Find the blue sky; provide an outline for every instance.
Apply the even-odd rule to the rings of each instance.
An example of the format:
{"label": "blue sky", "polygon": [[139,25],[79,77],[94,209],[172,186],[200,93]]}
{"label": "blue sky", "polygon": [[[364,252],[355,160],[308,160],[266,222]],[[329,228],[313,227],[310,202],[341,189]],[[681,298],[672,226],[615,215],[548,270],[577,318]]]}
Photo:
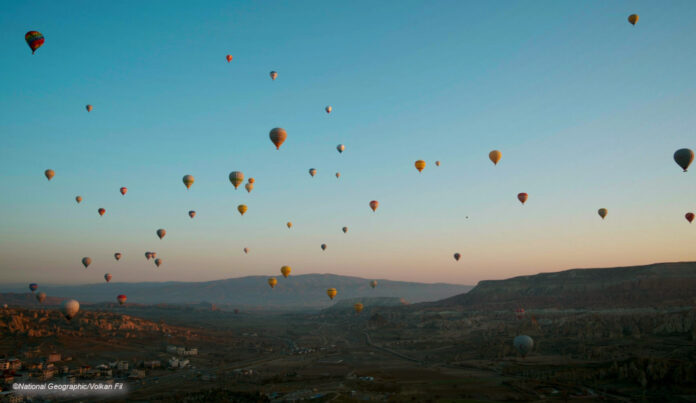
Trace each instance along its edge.
{"label": "blue sky", "polygon": [[[683,175],[671,158],[676,148],[696,148],[696,78],[694,2],[607,1],[436,1],[253,1],[41,2],[7,4],[0,18],[0,137],[0,166],[4,177],[0,203],[0,273],[6,282],[96,283],[108,271],[119,281],[206,280],[254,274],[275,274],[286,263],[297,273],[326,272],[375,278],[464,283],[576,267],[597,267],[695,259],[696,226],[688,225],[683,214],[696,210],[696,180],[691,172]],[[234,190],[226,176],[235,169],[256,178],[254,191]],[[24,41],[25,31],[42,31],[47,41],[33,56]],[[267,135],[276,125],[288,130],[288,141],[276,152]],[[165,264],[158,270],[143,257],[145,251],[156,250]],[[490,149],[502,150],[503,160],[495,167],[487,158]],[[193,174],[197,182],[187,192],[180,178]],[[418,158],[429,164],[420,175],[412,165]],[[529,201],[522,207],[515,197],[520,192],[529,192]],[[610,209],[605,222],[595,214],[600,206]],[[641,16],[635,28],[625,20],[633,12]],[[374,215],[367,204],[375,198],[382,204]],[[94,259],[88,270],[79,265],[83,255]],[[42,175],[47,167],[57,172],[50,183]],[[242,202],[250,208],[243,218],[235,210]],[[158,227],[169,233],[162,242],[154,235]],[[118,264],[111,255],[118,250],[125,256]],[[347,146],[343,155],[334,150],[340,142]],[[130,190],[124,198],[117,191],[122,185]],[[191,208],[199,213],[193,221],[186,214]],[[280,74],[274,82],[267,75],[273,69]],[[308,175],[309,167],[320,171],[314,179]],[[464,255],[459,263],[451,257],[455,251]],[[97,215],[99,206],[108,209],[104,218]]]}

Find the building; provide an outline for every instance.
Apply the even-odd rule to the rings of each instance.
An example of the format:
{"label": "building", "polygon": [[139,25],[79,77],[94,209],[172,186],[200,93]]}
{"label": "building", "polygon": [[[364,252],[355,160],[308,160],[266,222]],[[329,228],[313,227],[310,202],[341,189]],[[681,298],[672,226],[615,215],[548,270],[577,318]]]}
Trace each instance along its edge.
{"label": "building", "polygon": [[144,361],[143,363],[143,367],[152,369],[161,367],[161,362],[158,360],[154,360],[150,361]]}
{"label": "building", "polygon": [[143,370],[141,370],[133,369],[128,376],[128,379],[131,380],[136,380],[145,378],[145,371]]}
{"label": "building", "polygon": [[48,355],[48,357],[46,361],[50,363],[54,362],[61,361],[61,354],[57,353],[52,353]]}
{"label": "building", "polygon": [[127,371],[129,368],[129,363],[126,361],[119,361],[116,366],[119,371]]}
{"label": "building", "polygon": [[177,347],[173,345],[167,345],[166,348],[166,352],[171,354],[175,354],[177,351]]}
{"label": "building", "polygon": [[183,353],[183,355],[190,356],[194,356],[198,355],[198,349],[196,348],[192,348],[190,349],[185,349]]}
{"label": "building", "polygon": [[12,370],[16,371],[21,369],[22,367],[22,361],[16,358],[11,358],[8,360],[9,364],[9,369]]}
{"label": "building", "polygon": [[10,369],[10,364],[8,360],[0,360],[0,370],[4,371]]}

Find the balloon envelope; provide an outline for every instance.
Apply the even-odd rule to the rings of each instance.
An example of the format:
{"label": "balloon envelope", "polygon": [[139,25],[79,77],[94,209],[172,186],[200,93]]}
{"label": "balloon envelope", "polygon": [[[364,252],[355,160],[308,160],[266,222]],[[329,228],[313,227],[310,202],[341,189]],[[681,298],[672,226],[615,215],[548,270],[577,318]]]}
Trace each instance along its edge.
{"label": "balloon envelope", "polygon": [[46,169],[44,173],[46,177],[49,181],[53,178],[55,174],[54,170],[50,169]]}
{"label": "balloon envelope", "polygon": [[489,159],[496,165],[500,160],[502,156],[502,154],[501,152],[497,150],[494,150],[489,153]]}
{"label": "balloon envelope", "polygon": [[333,108],[329,105],[330,106],[326,106],[325,109],[326,113],[329,114],[331,113],[332,109]]}
{"label": "balloon envelope", "polygon": [[62,306],[62,310],[64,315],[67,320],[71,320],[78,312],[80,307],[79,302],[73,299],[64,302]]}
{"label": "balloon envelope", "polygon": [[524,358],[532,349],[534,345],[533,339],[526,335],[519,335],[514,338],[513,343],[514,347],[518,350]]}
{"label": "balloon envelope", "polygon": [[379,205],[379,202],[375,200],[371,200],[369,204],[370,208],[375,212]]}
{"label": "balloon envelope", "polygon": [[244,176],[242,172],[238,171],[232,171],[229,175],[229,179],[233,186],[237,189],[239,185],[243,182]]}
{"label": "balloon envelope", "polygon": [[361,312],[362,312],[364,307],[362,303],[356,303],[355,302],[354,307],[355,312],[359,314]]}
{"label": "balloon envelope", "polygon": [[436,161],[435,164],[437,164],[435,165],[439,167],[441,164],[441,162],[440,161]]}
{"label": "balloon envelope", "polygon": [[348,227],[343,227],[342,230],[345,234],[346,233],[348,232]]}
{"label": "balloon envelope", "polygon": [[517,195],[519,201],[523,204],[527,201],[528,197],[528,194],[526,193],[519,193],[518,196]]}
{"label": "balloon envelope", "polygon": [[38,289],[38,285],[35,283],[31,283],[29,286],[30,291],[35,292],[33,291],[37,291],[35,290]]}
{"label": "balloon envelope", "polygon": [[122,305],[126,302],[127,298],[127,296],[123,294],[121,294],[117,296],[117,300],[120,305]]}
{"label": "balloon envelope", "polygon": [[122,255],[120,252],[118,252],[114,254],[114,256],[117,261],[121,259]]}
{"label": "balloon envelope", "polygon": [[457,261],[459,261],[461,257],[461,254],[459,253],[455,253],[454,255],[454,259]]}
{"label": "balloon envelope", "polygon": [[248,208],[246,205],[242,204],[238,206],[238,210],[241,215],[244,215]]}
{"label": "balloon envelope", "polygon": [[332,301],[337,294],[337,290],[334,288],[330,288],[326,290],[328,291],[326,293]]}
{"label": "balloon envelope", "polygon": [[422,172],[423,170],[426,166],[426,162],[422,160],[417,160],[414,165],[419,172]]}
{"label": "balloon envelope", "polygon": [[682,168],[686,173],[688,168],[694,159],[694,153],[692,150],[685,148],[676,151],[673,156],[676,163]]}
{"label": "balloon envelope", "polygon": [[599,216],[603,219],[607,216],[608,212],[609,211],[605,208],[600,208],[598,211]]}
{"label": "balloon envelope", "polygon": [[75,200],[76,200],[77,203],[79,203],[84,199],[80,196],[76,196]]}
{"label": "balloon envelope", "polygon": [[311,168],[310,170],[309,168],[309,173],[313,178],[316,175],[317,171],[315,168]]}
{"label": "balloon envelope", "polygon": [[326,250],[327,246],[326,244],[321,244],[321,248],[322,250]]}
{"label": "balloon envelope", "polygon": [[277,149],[284,143],[287,137],[287,133],[285,129],[281,128],[275,128],[270,131],[269,135],[270,139]]}
{"label": "balloon envelope", "polygon": [[82,259],[82,263],[86,269],[92,262],[91,258],[87,257],[83,257]]}
{"label": "balloon envelope", "polygon": [[36,50],[44,44],[45,40],[44,36],[40,32],[36,31],[30,31],[25,34],[25,40],[32,51],[32,54],[34,54]]}
{"label": "balloon envelope", "polygon": [[111,278],[112,280],[112,275],[110,273],[106,273],[104,276],[104,278],[106,282],[110,282]]}
{"label": "balloon envelope", "polygon": [[182,180],[185,185],[187,189],[191,189],[190,188],[194,182],[194,177],[191,175],[185,175]]}
{"label": "balloon envelope", "polygon": [[277,279],[273,277],[271,279],[270,277],[267,281],[270,287],[273,288],[275,287],[277,283]]}
{"label": "balloon envelope", "polygon": [[233,56],[228,54],[227,56],[226,54],[226,59],[228,63],[232,61],[233,60]]}
{"label": "balloon envelope", "polygon": [[196,215],[196,211],[192,210],[191,209],[188,213],[188,215],[191,217],[189,218],[194,218]]}
{"label": "balloon envelope", "polygon": [[160,267],[162,263],[163,262],[161,258],[156,258],[154,262],[157,267]]}
{"label": "balloon envelope", "polygon": [[685,217],[689,223],[692,223],[694,219],[695,215],[693,214],[695,213],[689,212],[685,214]]}
{"label": "balloon envelope", "polygon": [[273,81],[274,80],[277,78],[278,74],[276,71],[271,71],[269,74]]}
{"label": "balloon envelope", "polygon": [[248,191],[246,192],[250,193],[252,189],[253,191],[254,185],[254,184],[250,182],[246,184],[245,185],[245,189]]}
{"label": "balloon envelope", "polygon": [[246,246],[243,250],[245,254],[248,254],[249,250],[248,246],[247,248]]}
{"label": "balloon envelope", "polygon": [[159,239],[163,239],[163,238],[166,234],[166,230],[164,229],[158,229],[156,232],[156,233],[159,238]]}
{"label": "balloon envelope", "polygon": [[106,210],[103,208],[99,208],[98,211],[99,215],[102,216],[104,215]]}
{"label": "balloon envelope", "polygon": [[635,26],[635,25],[638,21],[639,20],[639,16],[636,14],[631,14],[628,18],[628,22]]}
{"label": "balloon envelope", "polygon": [[90,104],[86,105],[86,110],[89,112],[91,112],[93,109],[92,105],[88,105]]}
{"label": "balloon envelope", "polygon": [[37,299],[39,303],[43,303],[45,301],[46,297],[46,293],[42,292],[40,292],[36,295],[36,299]]}
{"label": "balloon envelope", "polygon": [[127,193],[128,189],[125,187],[121,187],[120,189],[120,193],[123,195],[125,195]]}
{"label": "balloon envelope", "polygon": [[291,271],[291,267],[286,265],[287,266],[282,266],[280,272],[281,270],[281,274],[286,278],[290,275]]}
{"label": "balloon envelope", "polygon": [[286,224],[287,228],[292,228],[293,225],[292,222],[287,222]]}
{"label": "balloon envelope", "polygon": [[372,280],[370,283],[371,288],[375,289],[378,283],[377,280]]}
{"label": "balloon envelope", "polygon": [[337,144],[337,148],[336,146],[338,152],[341,153],[345,150],[345,145],[341,144],[339,144],[338,146]]}

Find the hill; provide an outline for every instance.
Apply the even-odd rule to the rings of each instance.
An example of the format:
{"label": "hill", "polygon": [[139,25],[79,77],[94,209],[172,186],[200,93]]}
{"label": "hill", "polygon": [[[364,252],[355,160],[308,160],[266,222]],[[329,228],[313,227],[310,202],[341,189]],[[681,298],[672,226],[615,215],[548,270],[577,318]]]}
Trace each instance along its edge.
{"label": "hill", "polygon": [[451,297],[428,305],[435,307],[459,307],[467,309],[507,310],[519,307],[540,309],[545,308],[571,309],[642,308],[652,307],[657,308],[676,306],[696,306],[696,262],[677,262],[675,263],[661,263],[642,266],[592,269],[577,269],[497,280],[482,281],[468,293]]}
{"label": "hill", "polygon": [[[127,294],[129,303],[144,304],[196,304],[204,302],[226,307],[285,309],[322,309],[346,298],[385,297],[402,298],[410,302],[434,301],[467,292],[472,286],[439,283],[433,284],[384,280],[378,280],[378,285],[375,289],[371,288],[367,279],[329,274],[308,274],[284,278],[279,275],[277,286],[273,289],[269,288],[266,276],[252,276],[204,282],[124,283],[106,283],[69,286],[55,286],[40,284],[40,290],[54,297],[74,298],[83,303],[114,302],[117,294]],[[339,291],[333,303],[326,295],[326,288],[335,288]],[[10,291],[11,287],[0,287],[4,291]]]}

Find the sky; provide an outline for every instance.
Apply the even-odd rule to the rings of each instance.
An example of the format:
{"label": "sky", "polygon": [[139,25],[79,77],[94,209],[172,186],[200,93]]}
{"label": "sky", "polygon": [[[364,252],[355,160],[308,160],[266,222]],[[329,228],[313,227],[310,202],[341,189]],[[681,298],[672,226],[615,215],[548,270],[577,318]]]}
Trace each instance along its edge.
{"label": "sky", "polygon": [[[261,0],[188,2],[171,0],[139,2],[40,1],[8,3],[0,15],[0,166],[3,182],[0,198],[0,282],[95,283],[110,271],[116,281],[199,281],[253,275],[277,275],[282,265],[291,265],[294,274],[327,273],[395,280],[473,284],[479,281],[574,268],[620,266],[696,259],[696,224],[689,225],[683,214],[696,210],[696,172],[682,173],[671,157],[677,148],[696,148],[696,54],[694,50],[696,1],[601,1],[281,1]],[[233,188],[227,177],[234,170],[257,179],[253,192]],[[39,30],[47,41],[33,56],[23,37],[28,30]],[[289,137],[278,152],[267,137],[271,128],[285,127]],[[157,269],[144,251],[156,251],[164,264]],[[493,148],[503,152],[497,167],[487,157]],[[188,192],[181,180],[188,173],[196,178]],[[428,162],[422,174],[413,165],[418,158]],[[626,21],[632,12],[641,15],[636,27]],[[523,207],[516,198],[520,191],[530,195]],[[79,261],[86,255],[94,262],[86,270]],[[48,168],[56,171],[50,183],[42,173]],[[367,205],[372,199],[381,204],[374,214]],[[602,206],[610,212],[604,221],[596,213]],[[159,227],[168,230],[162,241],[154,234]],[[239,203],[249,206],[243,217],[236,210]]]}

